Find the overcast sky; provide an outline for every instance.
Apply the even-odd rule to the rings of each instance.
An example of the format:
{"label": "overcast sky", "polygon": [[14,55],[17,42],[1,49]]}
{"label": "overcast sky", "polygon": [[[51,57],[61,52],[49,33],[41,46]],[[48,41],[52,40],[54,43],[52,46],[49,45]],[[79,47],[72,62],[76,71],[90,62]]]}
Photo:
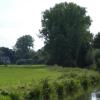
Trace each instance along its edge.
{"label": "overcast sky", "polygon": [[92,22],[93,20],[91,27],[90,26],[90,31],[95,34],[99,32],[100,30],[100,1],[98,0],[0,0],[0,47],[4,46],[7,47],[12,48],[16,42],[17,38],[26,34],[29,34],[34,37],[35,40],[34,45],[34,49],[37,50],[43,46],[43,40],[38,38],[39,29],[41,29],[41,19],[42,15],[41,13],[46,10],[44,9],[49,9],[49,8],[54,6],[56,2],[57,3],[64,2],[64,1],[69,2],[74,2],[81,6],[86,7],[87,9],[87,14],[91,16]]}

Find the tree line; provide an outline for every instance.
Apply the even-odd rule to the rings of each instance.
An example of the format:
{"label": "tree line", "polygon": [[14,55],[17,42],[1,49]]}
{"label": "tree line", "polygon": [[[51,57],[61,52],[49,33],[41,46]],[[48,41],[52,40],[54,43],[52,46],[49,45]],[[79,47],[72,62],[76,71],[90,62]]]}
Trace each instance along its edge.
{"label": "tree line", "polygon": [[77,67],[75,66],[84,67],[91,65],[95,63],[98,66],[100,66],[100,32],[95,36],[92,35],[94,34],[90,32],[89,28],[91,24],[92,21],[89,15],[87,15],[87,13],[86,8],[82,7],[81,7],[78,5],[77,4],[64,2],[64,3],[57,4],[53,7],[47,10],[46,10],[42,13],[42,17],[41,21],[42,23],[42,27],[40,30],[39,36],[45,40],[44,43],[44,47],[35,52],[33,49],[34,43],[34,39],[29,35],[25,35],[19,38],[18,39],[13,49],[11,49],[3,47],[0,48],[0,62],[1,64],[5,62],[6,61],[8,61],[8,63],[17,64],[47,64],[52,65],[56,64],[62,66],[70,66]]}

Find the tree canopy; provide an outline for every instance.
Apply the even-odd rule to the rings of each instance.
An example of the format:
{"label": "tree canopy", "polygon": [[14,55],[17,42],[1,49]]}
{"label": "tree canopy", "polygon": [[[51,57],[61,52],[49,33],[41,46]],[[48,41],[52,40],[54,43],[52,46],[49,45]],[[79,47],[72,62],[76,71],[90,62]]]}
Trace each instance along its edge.
{"label": "tree canopy", "polygon": [[14,51],[11,49],[4,47],[0,47],[0,64],[5,64],[6,60],[7,61],[10,63],[14,63],[14,59],[15,61],[14,56]]}
{"label": "tree canopy", "polygon": [[100,49],[100,32],[98,32],[98,34],[94,37],[94,41],[93,44],[94,48]]}
{"label": "tree canopy", "polygon": [[[40,32],[40,34],[45,40],[45,49],[47,53],[48,51],[48,64],[56,64],[66,66],[77,66],[77,60],[79,56],[79,51],[81,47],[83,44],[83,38],[89,36],[87,37],[91,36],[86,34],[90,34],[89,29],[90,24],[91,26],[91,21],[90,17],[86,15],[86,9],[83,7],[81,7],[73,3],[66,3],[66,2],[64,3],[57,4],[52,8],[50,8],[50,9],[43,12],[42,24],[42,28]],[[88,38],[86,40],[90,42]],[[85,53],[87,53],[86,51]]]}
{"label": "tree canopy", "polygon": [[25,35],[19,38],[18,39],[15,45],[15,49],[17,58],[20,59],[28,59],[30,54],[29,54],[31,50],[32,47],[33,49],[33,45],[34,39],[32,38],[33,37],[29,35]]}

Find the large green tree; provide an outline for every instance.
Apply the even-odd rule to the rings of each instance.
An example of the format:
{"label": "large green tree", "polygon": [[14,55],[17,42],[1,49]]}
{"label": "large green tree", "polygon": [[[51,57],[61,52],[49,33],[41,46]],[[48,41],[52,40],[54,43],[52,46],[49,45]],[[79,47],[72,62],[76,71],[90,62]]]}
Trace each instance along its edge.
{"label": "large green tree", "polygon": [[14,54],[15,54],[13,50],[6,47],[0,47],[0,63],[3,64],[4,64],[4,60],[6,63],[8,61],[10,63],[14,63],[15,58],[14,60]]}
{"label": "large green tree", "polygon": [[17,41],[15,45],[16,58],[19,59],[29,59],[31,55],[30,56],[31,48],[33,48],[33,44],[34,40],[32,37],[33,36],[27,35],[25,35],[17,39]]}
{"label": "large green tree", "polygon": [[100,32],[98,32],[98,33],[94,38],[93,44],[94,48],[100,49]]}
{"label": "large green tree", "polygon": [[80,47],[77,60],[77,65],[82,67],[87,66],[91,64],[93,64],[93,50],[92,46],[93,40],[93,36],[90,32],[86,32],[88,33],[85,33],[83,38],[82,38]]}
{"label": "large green tree", "polygon": [[96,34],[93,41],[94,53],[95,62],[98,68],[100,67],[100,32],[97,33],[99,34]]}
{"label": "large green tree", "polygon": [[45,44],[46,52],[48,52],[48,63],[51,64],[56,64],[66,66],[77,66],[77,60],[79,55],[79,51],[82,44],[83,38],[86,33],[87,33],[91,34],[87,31],[89,31],[89,26],[91,25],[91,21],[90,17],[86,15],[86,11],[85,8],[79,6],[73,3],[66,3],[66,2],[64,3],[57,4],[52,8],[50,8],[50,9],[43,12],[42,24],[42,28],[40,32],[40,34],[45,40]]}

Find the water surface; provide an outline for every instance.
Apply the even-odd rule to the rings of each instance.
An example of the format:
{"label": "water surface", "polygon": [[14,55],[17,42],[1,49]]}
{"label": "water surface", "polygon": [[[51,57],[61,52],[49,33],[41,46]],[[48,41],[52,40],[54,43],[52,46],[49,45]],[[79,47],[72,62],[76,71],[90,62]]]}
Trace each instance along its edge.
{"label": "water surface", "polygon": [[75,100],[100,100],[100,91],[98,90],[94,90],[96,91],[91,91],[93,92],[89,93],[82,95]]}

